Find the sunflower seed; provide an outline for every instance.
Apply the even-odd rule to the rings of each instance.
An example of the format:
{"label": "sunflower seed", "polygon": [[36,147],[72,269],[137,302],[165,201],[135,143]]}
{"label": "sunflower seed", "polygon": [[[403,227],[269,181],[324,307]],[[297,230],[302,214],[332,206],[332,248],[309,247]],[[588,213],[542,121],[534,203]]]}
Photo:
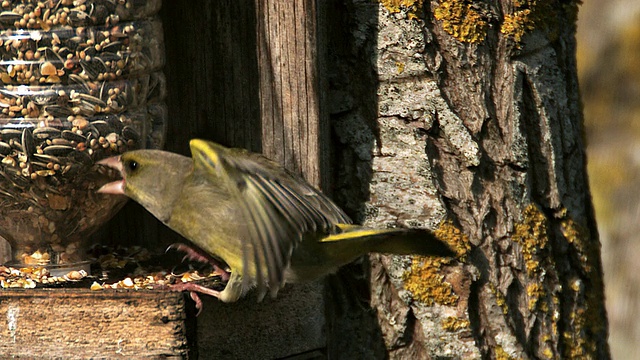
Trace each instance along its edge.
{"label": "sunflower seed", "polygon": [[74,150],[74,148],[70,146],[62,145],[51,145],[49,146],[48,146],[43,149],[44,153],[44,154],[58,156],[64,156],[68,154],[72,151]]}
{"label": "sunflower seed", "polygon": [[71,141],[79,142],[83,142],[86,141],[86,137],[75,132],[68,130],[63,130],[61,134],[62,138]]}

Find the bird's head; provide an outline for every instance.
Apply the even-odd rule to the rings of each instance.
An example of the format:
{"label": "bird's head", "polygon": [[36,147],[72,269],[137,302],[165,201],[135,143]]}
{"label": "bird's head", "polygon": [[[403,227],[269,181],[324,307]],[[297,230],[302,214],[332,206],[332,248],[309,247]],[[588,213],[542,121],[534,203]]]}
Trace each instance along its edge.
{"label": "bird's head", "polygon": [[169,215],[167,212],[181,191],[184,180],[191,173],[193,164],[191,158],[168,152],[156,150],[137,150],[101,160],[96,164],[108,167],[117,171],[122,179],[107,183],[99,189],[98,193],[126,195],[143,206],[162,221],[167,220]]}

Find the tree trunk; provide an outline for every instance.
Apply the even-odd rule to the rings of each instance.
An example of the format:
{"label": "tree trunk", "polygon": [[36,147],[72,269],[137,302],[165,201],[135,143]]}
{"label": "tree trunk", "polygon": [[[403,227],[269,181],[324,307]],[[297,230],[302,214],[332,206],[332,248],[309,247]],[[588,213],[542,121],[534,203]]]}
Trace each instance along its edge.
{"label": "tree trunk", "polygon": [[[344,207],[367,225],[384,226],[404,225],[434,227],[442,238],[455,242],[462,252],[469,241],[472,247],[463,258],[466,262],[443,264],[439,261],[372,255],[371,298],[377,312],[378,324],[371,327],[334,323],[334,330],[347,328],[354,338],[331,337],[333,355],[355,354],[363,350],[369,357],[414,358],[609,358],[599,241],[588,187],[575,59],[576,1],[412,1],[384,0],[377,4],[366,0],[349,0],[333,4],[336,24],[329,24],[331,41],[330,110],[337,143],[341,145],[336,194]],[[374,345],[379,335],[385,339],[386,351]]]}

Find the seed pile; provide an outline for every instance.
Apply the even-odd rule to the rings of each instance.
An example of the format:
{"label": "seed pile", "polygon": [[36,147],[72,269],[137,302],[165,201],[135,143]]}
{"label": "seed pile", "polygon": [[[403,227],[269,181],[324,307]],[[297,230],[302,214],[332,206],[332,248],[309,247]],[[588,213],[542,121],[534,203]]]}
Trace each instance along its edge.
{"label": "seed pile", "polygon": [[204,273],[197,270],[188,271],[182,274],[174,274],[163,271],[152,272],[144,275],[128,276],[120,280],[97,279],[94,277],[88,277],[87,273],[83,270],[73,270],[62,276],[52,276],[47,268],[43,267],[31,267],[17,268],[0,266],[0,287],[4,289],[13,288],[22,288],[29,289],[39,287],[57,287],[79,282],[87,279],[92,281],[89,287],[93,291],[112,289],[130,289],[134,290],[151,289],[163,289],[168,285],[180,282],[204,281],[206,280],[213,281],[219,276],[212,272]]}
{"label": "seed pile", "polygon": [[[14,267],[0,266],[0,287],[5,289],[10,288],[35,288],[68,286],[89,288],[93,290],[122,289],[140,290],[145,289],[165,289],[167,285],[182,282],[189,282],[193,281],[204,282],[209,286],[215,286],[220,285],[220,277],[213,272],[213,268],[195,269],[190,267],[184,271],[178,273],[164,269],[159,264],[165,264],[170,262],[163,258],[164,255],[152,254],[146,249],[138,247],[112,249],[108,247],[93,247],[92,252],[95,257],[92,272],[100,276],[90,276],[83,270],[73,270],[61,276],[53,276],[47,268],[36,265],[19,268]],[[30,254],[34,258],[42,258],[46,254]]]}
{"label": "seed pile", "polygon": [[0,266],[0,285],[3,289],[12,288],[36,288],[40,283],[40,287],[50,284],[63,284],[69,282],[76,282],[81,280],[87,276],[86,272],[82,270],[78,271],[70,271],[69,273],[62,276],[51,276],[48,270],[43,267],[33,267],[17,268],[2,266]]}
{"label": "seed pile", "polygon": [[160,272],[151,273],[147,275],[140,275],[132,277],[127,277],[120,281],[111,283],[107,282],[101,282],[95,281],[91,284],[90,289],[96,291],[108,289],[131,289],[135,290],[150,289],[163,289],[168,285],[177,283],[178,282],[186,282],[212,280],[220,277],[213,272],[205,273],[195,270],[178,275],[162,271]]}

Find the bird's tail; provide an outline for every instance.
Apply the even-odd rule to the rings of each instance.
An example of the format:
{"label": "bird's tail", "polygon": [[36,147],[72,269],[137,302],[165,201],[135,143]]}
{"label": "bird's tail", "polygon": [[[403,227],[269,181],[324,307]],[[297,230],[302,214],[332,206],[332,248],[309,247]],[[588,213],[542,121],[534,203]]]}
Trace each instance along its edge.
{"label": "bird's tail", "polygon": [[[339,224],[338,226],[341,231],[323,239],[322,242],[339,242],[343,241],[356,242],[361,242],[363,246],[359,247],[361,253],[371,252],[386,253],[402,255],[424,255],[429,256],[452,257],[456,255],[453,249],[445,242],[437,238],[432,231],[426,229],[410,228],[370,229],[355,225]],[[357,248],[350,245],[349,248]]]}

